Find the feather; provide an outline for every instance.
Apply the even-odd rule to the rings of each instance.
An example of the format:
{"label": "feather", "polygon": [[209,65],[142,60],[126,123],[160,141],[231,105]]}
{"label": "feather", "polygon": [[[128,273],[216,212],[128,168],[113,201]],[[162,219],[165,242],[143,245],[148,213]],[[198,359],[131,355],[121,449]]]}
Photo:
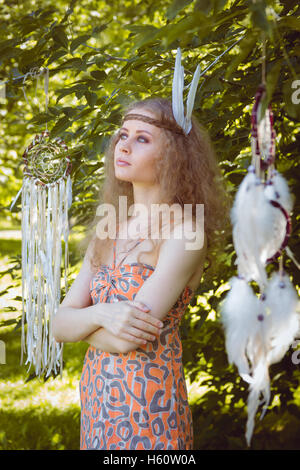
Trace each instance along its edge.
{"label": "feather", "polygon": [[231,209],[231,220],[233,225],[237,223],[239,219],[239,215],[244,207],[244,201],[247,195],[249,187],[255,184],[256,178],[254,166],[250,165],[247,170],[247,174],[243,179],[236,193],[235,198],[233,205]]}
{"label": "feather", "polygon": [[245,277],[247,281],[255,280],[263,287],[267,282],[267,277],[259,256],[261,240],[257,231],[257,219],[259,212],[259,206],[261,198],[262,186],[260,179],[256,177],[252,164],[248,169],[248,173],[244,178],[237,192],[233,206],[231,210],[231,219],[233,226],[233,241],[237,257],[238,272]]}
{"label": "feather", "polygon": [[[270,381],[268,369],[271,364],[279,362],[284,356],[293,341],[299,330],[300,322],[300,316],[297,307],[299,303],[298,295],[295,289],[285,273],[274,272],[263,295],[261,297],[261,318],[259,336],[253,338],[248,344],[247,354],[252,364],[252,382],[250,382],[250,390],[248,398],[248,417],[246,429],[246,439],[249,447],[253,432],[255,415],[259,406],[263,404],[264,408],[260,419],[263,418],[270,401]],[[259,400],[262,394],[263,400]]]}
{"label": "feather", "polygon": [[267,259],[272,257],[280,248],[285,238],[287,221],[285,216],[279,208],[272,205],[269,201],[276,201],[289,213],[291,212],[293,205],[293,200],[288,187],[287,183],[277,170],[273,170],[270,177],[266,182],[264,192],[265,198],[270,207],[267,207],[265,211],[272,215],[272,220],[269,220],[270,228],[270,235],[266,237],[264,245],[261,251],[261,259],[264,264]]}
{"label": "feather", "polygon": [[[293,200],[286,181],[275,169],[269,171],[269,179],[265,182],[255,176],[255,167],[258,175],[273,159],[273,132],[271,118],[271,113],[268,109],[262,119],[258,119],[257,129],[253,120],[252,126],[251,149],[255,166],[251,165],[236,194],[235,200],[230,214],[233,227],[233,240],[237,258],[236,263],[240,277],[244,277],[244,283],[235,281],[221,308],[223,323],[225,327],[227,353],[230,362],[234,362],[238,367],[240,375],[249,382],[248,415],[245,438],[249,447],[254,429],[255,416],[259,406],[263,404],[262,419],[270,403],[270,387],[269,366],[281,360],[297,335],[300,334],[300,304],[298,294],[285,272],[274,273],[269,281],[265,269],[266,262],[285,246],[290,230],[290,221],[289,214],[293,206]],[[259,284],[261,295],[259,299],[246,284],[253,279]],[[261,109],[259,105],[256,115],[260,118]],[[293,259],[291,251],[287,249],[288,255]],[[255,109],[251,118],[255,118]],[[265,165],[260,165],[264,159]]]}
{"label": "feather", "polygon": [[270,345],[270,349],[268,352],[268,363],[269,365],[280,361],[284,356],[298,332],[300,325],[300,316],[297,311],[297,307],[299,302],[299,298],[296,290],[292,284],[287,274],[284,270],[281,276],[277,271],[273,273],[265,293],[266,297],[265,303],[269,313],[266,317],[267,332]]}
{"label": "feather", "polygon": [[294,203],[294,198],[291,193],[287,182],[285,179],[277,170],[273,169],[271,173],[271,177],[267,180],[265,192],[266,196],[269,200],[275,200],[281,204],[285,208],[288,213],[291,213]]}
{"label": "feather", "polygon": [[246,356],[246,350],[249,337],[256,335],[259,324],[257,320],[258,306],[258,299],[247,282],[243,279],[236,277],[232,277],[229,282],[231,288],[224,301],[221,308],[221,317],[223,325],[225,329],[226,337],[226,347],[229,363],[233,363],[238,367],[239,373],[246,381],[252,381],[249,376],[250,372],[248,360]]}
{"label": "feather", "polygon": [[284,239],[286,231],[286,221],[284,216],[280,210],[272,205],[266,195],[266,187],[262,185],[259,197],[257,214],[256,215],[256,224],[257,244],[259,252],[259,258],[261,263],[265,265],[267,259],[275,254],[280,247]]}
{"label": "feather", "polygon": [[185,121],[185,129],[184,129],[187,134],[189,133],[192,127],[191,119],[195,98],[196,92],[200,77],[201,71],[200,65],[198,65],[195,72],[193,76],[192,82],[191,82],[187,99],[187,107]]}
{"label": "feather", "polygon": [[186,117],[184,111],[183,95],[184,83],[184,68],[181,64],[181,50],[178,46],[175,62],[174,74],[173,78],[172,89],[172,107],[173,115],[177,123],[184,131],[187,135],[189,133],[192,127],[191,119],[195,98],[196,92],[200,77],[201,73],[200,65],[198,65],[193,76],[189,89],[187,100],[187,106]]}
{"label": "feather", "polygon": [[178,125],[183,128],[184,124],[184,113],[183,96],[184,74],[184,69],[181,65],[181,50],[178,46],[175,62],[174,74],[173,78],[172,87],[172,109],[174,117]]}
{"label": "feather", "polygon": [[[263,356],[262,356],[254,369],[252,377],[253,379],[250,385],[250,389],[247,402],[248,414],[245,437],[246,437],[247,445],[250,446],[252,436],[254,428],[255,420],[255,416],[260,405],[264,404],[266,409],[269,403],[270,399],[270,380],[269,375],[268,368]],[[260,398],[261,394],[263,394],[263,398],[261,401]]]}

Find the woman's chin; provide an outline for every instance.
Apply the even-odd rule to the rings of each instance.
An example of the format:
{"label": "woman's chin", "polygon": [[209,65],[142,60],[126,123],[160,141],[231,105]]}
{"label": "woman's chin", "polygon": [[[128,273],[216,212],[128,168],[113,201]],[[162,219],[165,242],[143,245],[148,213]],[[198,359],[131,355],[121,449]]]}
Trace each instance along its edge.
{"label": "woman's chin", "polygon": [[115,172],[115,178],[122,181],[132,182],[131,178],[123,174],[118,173],[120,172]]}

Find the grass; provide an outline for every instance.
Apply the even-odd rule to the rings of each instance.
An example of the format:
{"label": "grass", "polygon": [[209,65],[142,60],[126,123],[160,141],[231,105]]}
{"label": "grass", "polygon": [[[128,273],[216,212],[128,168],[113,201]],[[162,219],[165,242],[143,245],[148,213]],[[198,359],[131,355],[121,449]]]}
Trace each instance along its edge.
{"label": "grass", "polygon": [[[6,364],[0,364],[0,450],[28,450],[32,449],[53,450],[79,450],[80,414],[79,381],[85,352],[88,346],[86,343],[68,343],[64,345],[64,368],[62,377],[50,377],[46,382],[38,378],[28,381],[28,366],[20,365],[21,339],[21,329],[15,329],[15,324],[3,323],[21,317],[21,302],[15,298],[21,296],[21,279],[13,278],[15,272],[2,275],[0,292],[6,291],[0,298],[0,339],[5,345]],[[15,229],[10,231],[5,226],[5,231],[0,232],[2,251],[2,257],[0,261],[0,269],[2,273],[14,265],[15,257],[21,254],[21,245],[20,232]],[[73,238],[70,242],[70,250],[73,251],[75,242]]]}
{"label": "grass", "polygon": [[41,379],[36,378],[26,382],[27,368],[19,365],[20,359],[20,330],[15,331],[8,327],[6,333],[1,335],[6,345],[6,364],[0,367],[0,399],[1,403],[0,420],[0,449],[79,449],[80,410],[79,391],[79,380],[84,356],[87,345],[83,343],[66,344],[64,348],[64,358],[65,366],[62,377],[50,378],[45,382]]}

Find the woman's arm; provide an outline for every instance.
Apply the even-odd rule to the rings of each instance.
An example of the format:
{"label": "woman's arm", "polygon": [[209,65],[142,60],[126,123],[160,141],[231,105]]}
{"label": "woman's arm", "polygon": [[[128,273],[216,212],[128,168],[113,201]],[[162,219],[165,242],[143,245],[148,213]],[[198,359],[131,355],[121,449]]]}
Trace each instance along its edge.
{"label": "woman's arm", "polygon": [[112,347],[113,349],[117,346],[118,351],[108,351],[111,352],[123,352],[123,347],[127,339],[131,340],[135,340],[137,345],[145,344],[144,340],[151,340],[154,334],[160,333],[160,328],[164,325],[159,320],[148,313],[149,309],[142,302],[128,301],[124,301],[116,303],[104,303],[100,302],[86,308],[60,307],[58,313],[54,318],[53,327],[53,335],[58,342],[77,342],[83,340],[88,342],[87,337],[94,342],[95,347],[100,348],[100,344],[95,345],[94,341],[105,338],[105,342],[102,346],[106,348]]}
{"label": "woman's arm", "polygon": [[81,268],[76,278],[68,290],[55,315],[53,321],[53,335],[57,342],[75,342],[83,339],[102,325],[96,324],[95,306],[92,303],[89,286],[94,274],[91,269],[90,264],[90,257],[92,254],[92,249],[93,239],[90,243],[86,251]]}
{"label": "woman's arm", "polygon": [[[151,308],[150,313],[156,318],[162,320],[173,306],[182,292],[192,274],[200,264],[204,265],[207,246],[205,238],[203,247],[196,250],[185,250],[185,243],[190,242],[190,238],[166,240],[161,248],[157,265],[154,272],[144,283],[136,295],[135,300],[146,304]],[[135,341],[129,341],[116,337],[103,328],[95,332],[84,340],[92,345],[104,351],[125,353],[136,349],[142,344]],[[119,349],[115,351],[114,347]]]}
{"label": "woman's arm", "polygon": [[[104,328],[100,328],[84,339],[85,342],[96,348],[106,352],[113,353],[125,353],[129,352],[128,349],[128,341],[122,339],[114,335],[108,331]],[[130,341],[132,348],[131,350],[136,349],[142,345],[144,345],[148,342],[145,340],[140,340],[140,342]],[[152,341],[157,337],[152,335],[153,338]]]}
{"label": "woman's arm", "polygon": [[100,328],[92,333],[92,334],[88,336],[83,340],[92,346],[103,351],[111,353],[122,353],[118,345],[118,338],[110,333],[106,330],[104,328]]}
{"label": "woman's arm", "polygon": [[116,340],[113,336],[117,336],[120,340],[124,339],[135,340],[141,344],[141,339],[148,339],[150,333],[157,333],[160,322],[147,312],[149,310],[145,305],[140,302],[133,302],[129,303],[125,301],[114,303],[99,303],[92,305],[92,300],[90,294],[90,283],[94,274],[90,268],[90,262],[88,257],[89,247],[83,261],[81,269],[75,280],[68,291],[55,316],[54,315],[52,333],[57,342],[75,342],[83,340],[97,330],[102,327],[109,331],[113,341],[111,346],[116,347]]}

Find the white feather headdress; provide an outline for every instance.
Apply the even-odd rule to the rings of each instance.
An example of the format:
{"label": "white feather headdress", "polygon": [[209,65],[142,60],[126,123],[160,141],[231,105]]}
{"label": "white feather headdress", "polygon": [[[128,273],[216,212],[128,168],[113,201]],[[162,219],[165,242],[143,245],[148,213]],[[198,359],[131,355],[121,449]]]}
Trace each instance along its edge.
{"label": "white feather headdress", "polygon": [[184,85],[184,68],[181,64],[181,51],[180,47],[178,47],[176,56],[174,73],[172,87],[172,109],[174,117],[177,123],[183,130],[185,134],[189,134],[192,127],[191,119],[196,93],[197,88],[200,77],[201,71],[200,65],[198,65],[194,73],[192,81],[190,85],[187,100],[187,104],[186,115],[184,115],[183,91]]}

